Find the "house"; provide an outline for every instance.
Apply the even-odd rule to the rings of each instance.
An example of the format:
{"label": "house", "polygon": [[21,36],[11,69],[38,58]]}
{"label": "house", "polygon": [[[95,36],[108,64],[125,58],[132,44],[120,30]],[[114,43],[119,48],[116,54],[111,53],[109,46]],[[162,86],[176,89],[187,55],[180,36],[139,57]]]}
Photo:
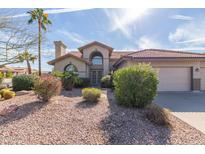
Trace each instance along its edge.
{"label": "house", "polygon": [[95,41],[78,48],[78,51],[66,51],[66,46],[60,41],[55,41],[55,59],[47,63],[54,66],[54,70],[61,71],[72,70],[78,72],[79,76],[86,78],[90,78],[92,85],[99,85],[102,76],[106,75],[119,68],[128,66],[143,62],[146,63],[150,63],[157,71],[159,80],[158,91],[194,91],[205,90],[205,54],[200,53],[196,53],[177,51],[166,50],[156,49],[148,49],[137,51],[116,51],[111,47],[107,45],[100,42]]}
{"label": "house", "polygon": [[[11,72],[15,75],[26,74],[28,74],[28,68],[22,67],[13,67],[5,66],[1,68],[0,67],[0,72],[4,73],[5,75],[5,73],[10,71]],[[37,73],[38,71],[36,69],[32,69],[32,73]]]}

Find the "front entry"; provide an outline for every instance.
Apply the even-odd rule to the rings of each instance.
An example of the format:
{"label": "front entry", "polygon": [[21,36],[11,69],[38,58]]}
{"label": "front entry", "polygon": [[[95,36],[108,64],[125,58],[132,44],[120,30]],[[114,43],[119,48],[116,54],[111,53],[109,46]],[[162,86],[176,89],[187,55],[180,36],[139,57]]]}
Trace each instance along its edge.
{"label": "front entry", "polygon": [[92,86],[100,86],[100,83],[102,76],[103,71],[101,70],[91,70],[91,82]]}

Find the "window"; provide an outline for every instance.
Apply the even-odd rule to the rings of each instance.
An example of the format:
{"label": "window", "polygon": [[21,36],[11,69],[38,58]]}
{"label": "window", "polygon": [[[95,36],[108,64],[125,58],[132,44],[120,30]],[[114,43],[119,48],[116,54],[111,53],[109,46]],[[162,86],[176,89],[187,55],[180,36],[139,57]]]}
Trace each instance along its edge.
{"label": "window", "polygon": [[77,70],[76,66],[72,64],[68,64],[65,68],[64,71],[72,72],[70,71],[74,72],[77,72]]}
{"label": "window", "polygon": [[96,52],[94,53],[93,53],[91,57],[91,61],[93,65],[102,65],[103,63],[103,58],[101,54],[102,53]]}

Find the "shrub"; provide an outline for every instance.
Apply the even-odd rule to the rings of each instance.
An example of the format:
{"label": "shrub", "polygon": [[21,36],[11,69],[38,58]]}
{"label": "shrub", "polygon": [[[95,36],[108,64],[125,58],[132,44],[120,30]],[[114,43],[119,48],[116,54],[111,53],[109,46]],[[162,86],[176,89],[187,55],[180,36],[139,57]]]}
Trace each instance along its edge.
{"label": "shrub", "polygon": [[12,84],[13,88],[14,91],[27,90],[31,90],[33,88],[35,80],[37,80],[38,77],[34,75],[28,75],[24,74],[22,75],[14,76],[12,80]]}
{"label": "shrub", "polygon": [[12,78],[13,76],[13,75],[12,71],[7,71],[5,76],[7,77],[5,78]]}
{"label": "shrub", "polygon": [[43,76],[36,80],[34,84],[34,90],[35,94],[39,97],[38,98],[44,102],[48,102],[52,96],[59,95],[61,91],[61,81],[57,78],[51,75],[47,75]]}
{"label": "shrub", "polygon": [[89,87],[90,85],[90,79],[88,78],[78,78],[76,84],[75,82],[74,87],[79,88]]}
{"label": "shrub", "polygon": [[102,76],[101,83],[101,87],[104,88],[111,88],[112,86],[112,80],[111,75],[107,75],[103,77]]}
{"label": "shrub", "polygon": [[63,86],[64,89],[67,90],[72,90],[72,89],[76,83],[77,85],[79,81],[79,83],[81,82],[78,76],[79,75],[75,73],[77,72],[69,71],[62,72],[56,71],[54,71],[53,70],[52,75],[56,77],[61,78]]}
{"label": "shrub", "polygon": [[1,71],[0,73],[0,84],[1,86],[4,76],[4,75]]}
{"label": "shrub", "polygon": [[0,94],[3,98],[4,92],[12,90],[9,88],[5,88],[1,90],[0,89]]}
{"label": "shrub", "polygon": [[15,92],[9,90],[5,90],[7,91],[4,91],[3,96],[4,99],[9,99],[14,97],[15,96]]}
{"label": "shrub", "polygon": [[170,113],[168,109],[164,109],[154,104],[151,104],[147,106],[146,109],[147,109],[146,114],[146,118],[155,124],[160,125],[172,126],[171,125],[169,118],[169,115]]}
{"label": "shrub", "polygon": [[4,73],[0,72],[0,78],[4,78]]}
{"label": "shrub", "polygon": [[82,91],[83,98],[88,101],[91,102],[97,102],[101,95],[101,90],[96,88],[84,88]]}
{"label": "shrub", "polygon": [[144,107],[150,103],[151,103],[155,96],[156,96],[157,88],[158,81],[156,72],[155,71],[149,64],[141,64],[140,62],[140,64],[133,66],[128,67],[117,70],[114,74],[113,80],[115,91],[115,96],[119,104],[135,107]]}

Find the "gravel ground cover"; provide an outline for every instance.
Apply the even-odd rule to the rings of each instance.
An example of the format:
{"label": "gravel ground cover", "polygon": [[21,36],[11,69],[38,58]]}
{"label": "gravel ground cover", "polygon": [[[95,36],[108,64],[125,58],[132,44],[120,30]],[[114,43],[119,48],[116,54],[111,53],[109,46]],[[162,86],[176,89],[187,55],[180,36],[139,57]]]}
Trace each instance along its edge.
{"label": "gravel ground cover", "polygon": [[71,92],[63,91],[61,96],[54,97],[49,104],[44,104],[39,102],[35,95],[31,92],[28,94],[16,97],[12,99],[4,101],[0,101],[0,110],[1,110],[10,105],[18,105],[18,109],[6,116],[0,116],[0,144],[205,144],[205,135],[199,131],[173,116],[169,117],[174,124],[172,129],[154,125],[144,118],[144,110],[127,108],[117,105],[114,98],[113,93],[109,90],[104,90],[99,103],[95,104],[89,103],[84,101],[81,96],[81,89],[75,89]]}

